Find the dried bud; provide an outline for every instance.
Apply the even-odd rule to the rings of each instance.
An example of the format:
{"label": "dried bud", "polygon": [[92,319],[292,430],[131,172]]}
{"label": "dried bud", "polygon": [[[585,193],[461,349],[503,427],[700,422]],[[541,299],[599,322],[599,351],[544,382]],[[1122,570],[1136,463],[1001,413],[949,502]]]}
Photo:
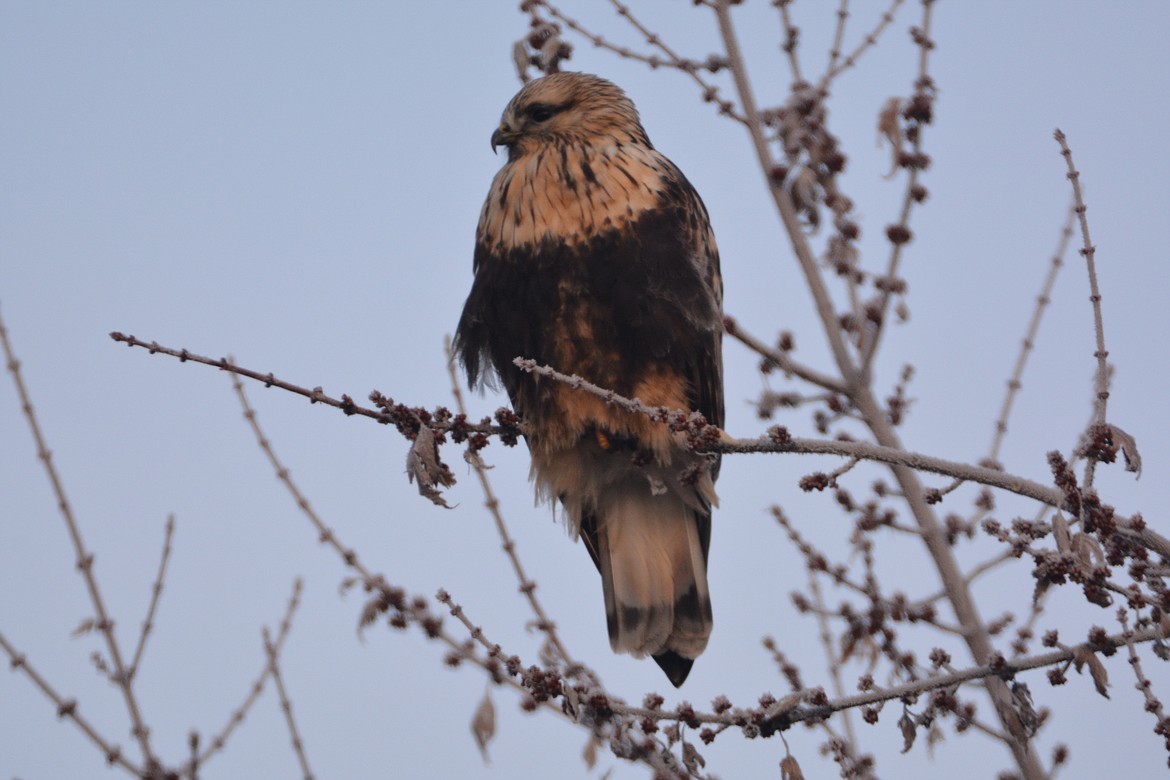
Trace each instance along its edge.
{"label": "dried bud", "polygon": [[891,243],[898,245],[905,244],[911,241],[912,237],[912,233],[906,226],[899,224],[889,225],[886,230],[886,234]]}

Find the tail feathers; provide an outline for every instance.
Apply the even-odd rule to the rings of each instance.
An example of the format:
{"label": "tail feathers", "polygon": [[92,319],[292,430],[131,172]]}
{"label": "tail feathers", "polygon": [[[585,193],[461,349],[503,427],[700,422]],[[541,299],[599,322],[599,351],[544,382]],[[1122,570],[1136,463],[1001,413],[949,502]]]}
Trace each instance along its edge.
{"label": "tail feathers", "polygon": [[673,493],[654,495],[642,485],[620,487],[605,500],[596,520],[597,562],[601,571],[610,641],[613,649],[640,657],[651,654],[677,688],[686,679],[694,659],[705,649],[712,627],[711,603],[707,587],[705,540],[699,531],[699,523],[708,519]]}

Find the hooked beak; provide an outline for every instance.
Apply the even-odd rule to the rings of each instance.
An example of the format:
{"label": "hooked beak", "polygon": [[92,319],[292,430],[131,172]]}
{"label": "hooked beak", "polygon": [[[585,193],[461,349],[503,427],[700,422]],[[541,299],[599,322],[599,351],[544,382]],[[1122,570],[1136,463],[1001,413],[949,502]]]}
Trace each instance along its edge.
{"label": "hooked beak", "polygon": [[493,152],[494,154],[499,146],[509,146],[513,143],[517,136],[516,132],[506,124],[502,124],[492,133],[490,141]]}

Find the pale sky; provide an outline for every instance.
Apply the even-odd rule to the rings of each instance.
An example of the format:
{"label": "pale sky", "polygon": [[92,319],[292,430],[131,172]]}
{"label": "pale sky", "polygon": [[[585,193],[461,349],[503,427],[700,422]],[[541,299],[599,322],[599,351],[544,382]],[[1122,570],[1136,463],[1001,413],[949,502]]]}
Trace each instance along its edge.
{"label": "pale sky", "polygon": [[[451,403],[441,341],[454,327],[470,283],[473,228],[498,159],[487,139],[517,85],[510,48],[528,27],[512,3],[0,3],[0,308],[124,645],[132,647],[158,563],[166,515],[178,518],[170,573],[137,685],[157,750],[176,765],[185,758],[188,731],[218,731],[263,664],[260,626],[276,626],[296,576],[306,592],[281,661],[310,761],[317,778],[462,777],[646,777],[646,772],[603,753],[591,773],[579,759],[587,734],[552,715],[521,715],[515,694],[493,690],[499,724],[486,767],[467,728],[486,683],[474,668],[446,669],[439,645],[379,626],[356,636],[361,594],[337,592],[347,571],[297,511],[254,442],[224,375],[111,343],[112,329],[218,357],[361,400],[374,388],[411,405]],[[908,448],[960,461],[982,457],[1071,195],[1052,129],[1066,131],[1084,182],[1102,287],[1107,345],[1116,369],[1109,418],[1138,437],[1145,468],[1140,482],[1115,467],[1098,473],[1104,498],[1167,533],[1170,416],[1165,400],[1170,265],[1166,246],[1169,5],[1161,2],[997,2],[936,4],[931,72],[939,87],[935,124],[926,132],[928,202],[915,214],[904,267],[912,319],[889,334],[879,361],[879,387],[892,388],[904,363],[914,363],[913,409],[901,432]],[[484,452],[520,553],[567,645],[631,704],[653,690],[705,710],[719,693],[744,706],[787,688],[760,642],[767,633],[802,667],[806,685],[827,684],[814,620],[795,611],[788,594],[807,585],[803,563],[766,510],[779,502],[806,536],[840,559],[851,525],[828,495],[802,495],[798,478],[840,462],[778,455],[724,458],[709,568],[716,632],[685,686],[676,693],[653,664],[610,653],[596,571],[546,507],[534,507],[524,451],[494,444]],[[449,511],[430,506],[405,479],[406,442],[392,430],[253,385],[250,395],[274,445],[323,519],[389,581],[430,597],[442,586],[506,649],[534,662],[540,639],[457,447],[443,451],[458,476]],[[629,91],[655,144],[681,167],[707,202],[722,254],[726,311],[762,338],[793,330],[802,361],[829,370],[824,340],[743,130],[700,102],[695,84],[676,71],[652,71],[570,37],[578,46],[568,66],[606,76]],[[89,662],[99,637],[69,635],[92,611],[9,377],[0,390],[0,630],[111,739],[134,751],[121,699]],[[1001,458],[1012,472],[1046,482],[1045,452],[1070,447],[1089,416],[1094,347],[1086,274],[1074,247],[1060,276]],[[885,262],[884,226],[895,219],[903,190],[875,136],[884,100],[911,92],[918,52],[907,41],[921,6],[907,1],[877,48],[838,81],[829,106],[831,127],[851,157],[844,181],[856,203],[869,265]],[[1037,744],[1046,761],[1057,741],[1072,746],[1070,777],[1098,776],[1123,764],[1133,778],[1164,772],[1167,757],[1121,653],[1106,662],[1113,688],[1106,702],[1081,675],[1053,690],[1039,671],[1025,677],[1038,704],[1055,710]],[[95,748],[20,674],[0,673],[0,778],[114,777]],[[1007,751],[979,736],[948,733],[932,761],[921,745],[904,757],[893,704],[873,728],[855,724],[882,777],[991,777],[1011,764]],[[271,687],[203,778],[300,776]],[[756,1],[734,11],[763,104],[782,98],[790,81],[771,4]],[[667,0],[636,0],[631,8],[679,51],[702,60],[719,45],[710,11]],[[776,777],[784,744],[726,733],[704,750],[709,770],[723,777]],[[729,432],[752,437],[763,430],[749,403],[762,389],[751,354],[728,339],[725,352]],[[923,597],[938,586],[918,546],[901,538],[879,547],[879,568],[890,587]],[[1039,624],[1077,642],[1089,625],[1117,625],[1072,589],[1055,594]],[[805,69],[824,68],[836,3],[794,2]],[[1028,608],[1032,579],[1025,563],[978,586],[987,619]],[[606,3],[566,0],[565,9],[615,40],[644,48]],[[786,738],[808,777],[836,774],[818,755],[822,733],[797,727]],[[886,3],[855,3],[847,49],[871,29]],[[1032,516],[1035,506],[1001,495],[996,517]],[[997,548],[986,538],[959,548],[961,560],[976,564]],[[1147,674],[1170,696],[1170,673],[1147,652]],[[807,410],[780,418],[797,435],[814,435]],[[902,638],[924,657],[939,639],[906,630]],[[470,395],[475,418],[504,405],[505,398]],[[971,495],[958,494],[941,509],[967,514]],[[875,472],[854,474],[851,491],[863,496]]]}

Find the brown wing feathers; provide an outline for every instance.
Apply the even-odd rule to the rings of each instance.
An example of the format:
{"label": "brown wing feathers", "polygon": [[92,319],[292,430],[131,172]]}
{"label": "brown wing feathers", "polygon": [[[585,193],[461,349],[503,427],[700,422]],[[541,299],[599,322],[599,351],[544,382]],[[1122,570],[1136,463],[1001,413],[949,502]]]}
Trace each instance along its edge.
{"label": "brown wing feathers", "polygon": [[654,656],[675,685],[680,685],[705,646],[712,626],[706,571],[715,467],[694,484],[681,484],[678,473],[700,459],[678,446],[665,426],[615,408],[590,395],[524,374],[510,362],[520,354],[651,404],[699,410],[713,424],[723,425],[721,366],[721,287],[716,246],[702,202],[678,168],[652,148],[631,101],[611,83],[586,74],[559,73],[528,83],[507,106],[491,143],[508,146],[508,161],[495,178],[481,214],[474,259],[475,279],[456,334],[456,349],[472,383],[500,376],[515,408],[528,424],[533,476],[540,494],[562,503],[573,529],[581,534],[601,574],[611,643],[615,651]]}

